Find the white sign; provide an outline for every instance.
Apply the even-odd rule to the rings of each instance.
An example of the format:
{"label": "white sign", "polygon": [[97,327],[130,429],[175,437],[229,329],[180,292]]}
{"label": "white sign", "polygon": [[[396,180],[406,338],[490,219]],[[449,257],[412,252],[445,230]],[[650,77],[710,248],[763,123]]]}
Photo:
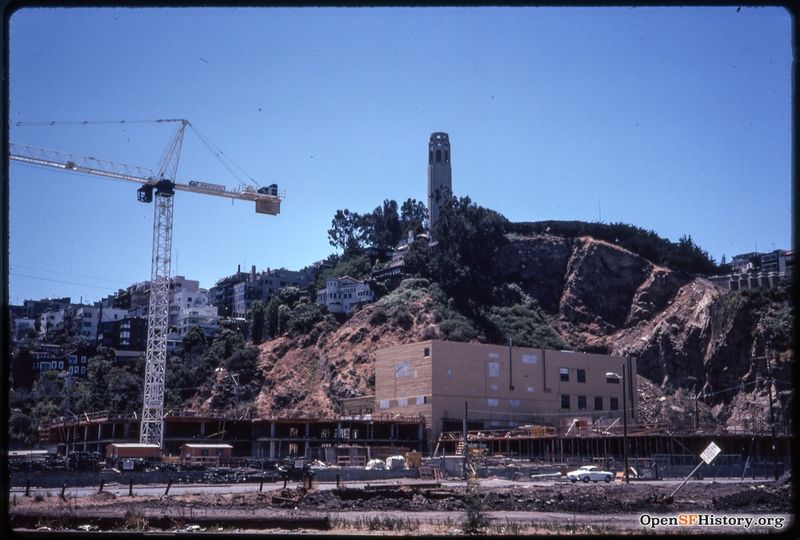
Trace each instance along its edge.
{"label": "white sign", "polygon": [[714,459],[722,450],[712,441],[700,455],[701,459],[707,464],[710,464]]}

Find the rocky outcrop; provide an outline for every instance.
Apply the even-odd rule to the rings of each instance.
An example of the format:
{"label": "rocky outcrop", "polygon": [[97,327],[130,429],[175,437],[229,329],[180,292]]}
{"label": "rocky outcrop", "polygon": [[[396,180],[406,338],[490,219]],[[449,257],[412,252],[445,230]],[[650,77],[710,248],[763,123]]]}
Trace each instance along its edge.
{"label": "rocky outcrop", "polygon": [[559,306],[561,318],[579,327],[592,327],[593,333],[608,334],[624,324],[637,291],[650,272],[652,265],[640,257],[633,256],[628,252],[605,242],[583,238],[577,243],[568,263],[565,287]]}
{"label": "rocky outcrop", "polygon": [[[563,337],[574,349],[632,356],[636,358],[639,375],[664,388],[682,388],[691,394],[705,395],[702,406],[712,407],[718,420],[742,421],[728,405],[745,389],[766,371],[762,360],[757,360],[756,342],[769,301],[720,290],[703,277],[693,277],[658,266],[612,244],[587,237],[566,239],[550,236],[510,236],[499,263],[504,267],[494,273],[521,285],[528,294],[540,300],[541,306],[552,315],[555,326]],[[542,268],[550,259],[557,262],[545,273]],[[553,268],[563,268],[565,275],[556,277]],[[554,291],[561,291],[558,303],[553,300]],[[544,294],[539,287],[549,289]]]}
{"label": "rocky outcrop", "polygon": [[533,237],[526,237],[515,235],[509,235],[510,241],[499,249],[495,257],[492,272],[495,279],[499,281],[516,282],[547,312],[552,313],[558,312],[574,242],[569,239],[545,235]]}

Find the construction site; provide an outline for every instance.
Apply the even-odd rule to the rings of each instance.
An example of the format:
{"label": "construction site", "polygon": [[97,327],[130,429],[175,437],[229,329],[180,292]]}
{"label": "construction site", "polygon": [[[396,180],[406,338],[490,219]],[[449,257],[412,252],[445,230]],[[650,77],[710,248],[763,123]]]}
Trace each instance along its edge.
{"label": "construction site", "polygon": [[[175,190],[253,202],[257,213],[278,215],[281,201],[276,184],[262,189],[244,185],[235,190],[198,181],[176,182],[176,173],[187,120],[158,120],[178,124],[157,172],[83,156],[11,144],[10,159],[24,163],[138,183],[137,200],[155,204],[145,367],[140,414],[84,411],[38,424],[40,450],[9,453],[12,518],[19,527],[158,530],[291,529],[352,530],[358,522],[370,530],[453,531],[450,520],[466,514],[471,532],[480,529],[480,514],[494,512],[569,512],[589,515],[581,532],[596,532],[597,515],[624,508],[632,513],[646,511],[720,510],[790,512],[791,432],[771,419],[769,430],[754,425],[739,429],[708,429],[696,421],[681,428],[642,420],[636,357],[530,347],[429,339],[379,348],[369,355],[374,369],[374,395],[345,399],[327,416],[285,414],[281,416],[164,409],[173,210]],[[430,510],[427,523],[441,528],[425,530],[413,514]],[[672,483],[696,481],[679,499]],[[360,522],[366,510],[379,513],[377,522]],[[400,522],[385,517],[387,511],[408,513]],[[538,532],[528,524],[505,532]],[[727,484],[710,491],[708,481]],[[303,510],[302,516],[286,514],[286,509]],[[601,476],[579,476],[581,468]]]}

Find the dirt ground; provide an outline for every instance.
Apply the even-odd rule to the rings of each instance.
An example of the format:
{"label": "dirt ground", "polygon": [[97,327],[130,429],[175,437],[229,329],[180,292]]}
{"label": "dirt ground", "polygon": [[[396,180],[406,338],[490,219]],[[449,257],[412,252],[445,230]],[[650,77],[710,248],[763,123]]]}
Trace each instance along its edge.
{"label": "dirt ground", "polygon": [[[254,519],[284,518],[294,520],[290,529],[268,525],[269,532],[308,532],[303,526],[303,517],[318,524],[327,519],[333,532],[364,534],[392,531],[407,534],[456,534],[463,532],[467,507],[463,488],[392,487],[367,491],[353,488],[327,490],[285,489],[272,492],[214,495],[138,496],[132,497],[101,493],[64,500],[57,496],[14,497],[11,502],[10,515],[12,525],[26,523],[25,528],[97,530],[117,529],[158,530],[220,530],[231,531],[264,530],[264,525],[253,526]],[[686,484],[671,503],[664,500],[675,487],[638,482],[630,484],[595,485],[556,483],[551,486],[527,485],[479,490],[480,502],[478,508],[485,532],[496,534],[520,534],[561,530],[558,525],[544,531],[521,518],[514,523],[505,517],[527,512],[570,515],[574,528],[580,520],[583,528],[571,532],[602,532],[591,526],[612,515],[659,514],[676,514],[687,512],[764,515],[793,514],[792,486],[790,482],[755,484],[720,483]],[[105,525],[93,519],[107,517]],[[34,523],[29,516],[40,516]],[[117,521],[109,526],[111,517]]]}

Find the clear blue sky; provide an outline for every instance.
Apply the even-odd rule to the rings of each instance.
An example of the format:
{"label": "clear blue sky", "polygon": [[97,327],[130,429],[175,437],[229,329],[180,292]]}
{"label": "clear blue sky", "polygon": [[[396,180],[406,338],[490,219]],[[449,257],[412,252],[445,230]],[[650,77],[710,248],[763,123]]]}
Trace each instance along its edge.
{"label": "clear blue sky", "polygon": [[[199,280],[204,288],[242,266],[301,268],[330,254],[326,231],[337,208],[368,212],[387,198],[425,200],[428,136],[446,130],[452,141],[453,191],[518,222],[555,219],[632,223],[675,241],[685,233],[717,259],[748,251],[791,247],[791,16],[781,8],[488,8],[22,9],[9,20],[10,140],[156,168],[172,128],[145,124],[32,127],[14,127],[15,121],[186,118],[262,185],[276,182],[286,195],[279,217],[255,214],[249,203],[179,192],[175,201],[173,273]],[[150,276],[153,207],[136,202],[136,185],[11,163],[10,174],[10,302],[58,295],[91,301]],[[237,182],[191,132],[187,132],[178,177],[236,186]]]}

